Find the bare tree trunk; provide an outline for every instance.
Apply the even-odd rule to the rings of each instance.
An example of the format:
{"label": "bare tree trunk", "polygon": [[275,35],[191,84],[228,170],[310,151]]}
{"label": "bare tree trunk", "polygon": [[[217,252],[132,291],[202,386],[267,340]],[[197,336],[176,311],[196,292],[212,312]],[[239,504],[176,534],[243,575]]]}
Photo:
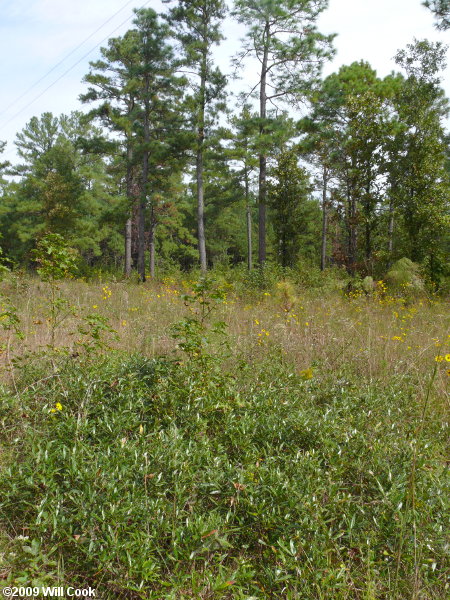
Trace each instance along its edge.
{"label": "bare tree trunk", "polygon": [[132,156],[131,141],[128,139],[127,146],[127,162],[126,185],[126,195],[129,205],[130,217],[126,220],[125,231],[125,276],[130,278],[132,267],[132,220],[131,216],[133,208],[133,201],[134,201],[132,193],[133,178],[132,163]]}
{"label": "bare tree trunk", "polygon": [[389,213],[388,236],[388,267],[390,267],[392,263],[393,250],[394,224],[394,204],[391,196],[389,206]]}
{"label": "bare tree trunk", "polygon": [[328,171],[325,166],[323,169],[323,187],[322,210],[322,225],[321,248],[321,263],[320,267],[322,271],[325,269],[326,265],[327,235],[328,218],[327,203],[327,191],[328,175]]}
{"label": "bare tree trunk", "polygon": [[127,219],[125,227],[125,276],[129,278],[131,274],[132,258],[131,254],[132,250],[132,221],[131,217]]}
{"label": "bare tree trunk", "polygon": [[[259,265],[263,266],[266,260],[266,212],[267,190],[267,156],[263,149],[259,156],[259,195],[258,193],[259,213],[258,223],[259,231],[259,246],[258,253]],[[261,121],[260,128],[260,135],[263,136],[265,129],[265,121],[267,113],[267,95],[266,91],[269,38],[270,23],[266,22],[264,34],[265,42],[261,69],[260,92],[260,117]]]}
{"label": "bare tree trunk", "polygon": [[348,272],[354,277],[356,270],[357,236],[357,225],[356,221],[357,211],[354,186],[348,174],[347,175],[347,209],[348,213],[347,216],[348,224],[347,222],[348,232]]}
{"label": "bare tree trunk", "polygon": [[145,213],[146,199],[144,195],[142,195],[138,207],[137,215],[138,225],[138,253],[137,268],[141,281],[145,282],[146,278],[145,269]]}
{"label": "bare tree trunk", "polygon": [[249,204],[247,206],[247,215],[246,213],[247,221],[247,248],[248,256],[247,258],[248,270],[251,271],[253,267],[252,252],[252,223],[251,208]]}
{"label": "bare tree trunk", "polygon": [[263,266],[266,260],[266,197],[267,195],[266,190],[267,168],[267,160],[265,156],[261,155],[260,158],[259,185],[259,217],[258,221],[259,229],[259,245],[258,258],[260,266]]}
{"label": "bare tree trunk", "polygon": [[207,65],[207,55],[204,51],[201,69],[200,82],[200,99],[197,134],[198,137],[196,163],[197,202],[198,236],[198,245],[200,264],[202,273],[207,272],[207,263],[204,218],[204,149],[205,127],[205,105]]}
{"label": "bare tree trunk", "polygon": [[149,75],[145,75],[144,103],[144,146],[143,157],[141,195],[138,207],[138,271],[141,281],[145,282],[146,278],[145,267],[145,210],[147,202],[148,173],[149,169],[149,152],[148,147],[150,138],[149,127]]}
{"label": "bare tree trunk", "polygon": [[154,217],[154,208],[152,203],[151,210],[150,220],[149,241],[150,263],[150,275],[153,280],[155,276],[155,233],[156,223]]}
{"label": "bare tree trunk", "polygon": [[198,150],[197,155],[197,171],[196,175],[197,183],[197,208],[198,230],[198,247],[201,271],[206,273],[207,269],[206,247],[204,221],[204,191],[203,168],[203,150]]}
{"label": "bare tree trunk", "polygon": [[357,238],[356,207],[356,201],[352,193],[351,200],[351,214],[350,237],[350,271],[353,276],[356,272],[357,246]]}
{"label": "bare tree trunk", "polygon": [[371,236],[371,223],[368,221],[366,221],[365,226],[365,254],[366,262],[369,263],[372,255]]}
{"label": "bare tree trunk", "polygon": [[249,178],[247,166],[245,164],[244,171],[245,194],[246,208],[246,214],[247,236],[247,258],[248,270],[251,271],[253,267],[252,252],[252,220],[250,200],[249,187]]}
{"label": "bare tree trunk", "polygon": [[373,217],[373,213],[370,198],[370,182],[368,182],[366,187],[365,194],[366,195],[364,208],[365,210],[365,257],[368,270],[369,274],[373,275],[372,274],[373,269],[371,264],[372,254],[372,237]]}

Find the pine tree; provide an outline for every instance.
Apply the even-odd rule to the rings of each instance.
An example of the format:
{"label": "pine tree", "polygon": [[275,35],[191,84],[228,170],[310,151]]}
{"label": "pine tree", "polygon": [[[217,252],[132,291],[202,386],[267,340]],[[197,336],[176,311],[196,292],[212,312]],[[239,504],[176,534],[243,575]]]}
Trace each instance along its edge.
{"label": "pine tree", "polygon": [[[10,165],[9,161],[3,161],[5,162],[0,162],[0,193],[3,193],[3,189],[4,187],[7,183],[3,176],[6,170]],[[6,142],[4,142],[0,141],[0,156],[4,151],[6,146]]]}
{"label": "pine tree", "polygon": [[305,170],[298,165],[297,153],[293,150],[286,150],[279,155],[276,166],[272,173],[274,181],[269,183],[268,190],[269,205],[271,210],[272,222],[276,239],[276,256],[283,267],[294,267],[300,255],[311,258],[315,255],[315,246],[318,238],[317,234],[318,218],[318,206],[311,196],[312,188],[308,175]]}
{"label": "pine tree", "polygon": [[[146,212],[150,211],[150,240],[153,235],[154,227],[152,195],[160,193],[161,172],[169,165],[173,169],[175,160],[181,160],[184,154],[183,135],[183,114],[180,107],[184,79],[176,76],[173,51],[169,41],[169,26],[158,19],[156,12],[150,9],[137,10],[133,28],[122,37],[110,40],[107,49],[101,50],[104,60],[92,64],[93,71],[85,79],[94,86],[81,98],[85,101],[104,101],[93,114],[99,116],[113,130],[121,133],[125,141],[126,191],[130,208],[136,203],[137,225],[137,269],[142,281],[146,279],[145,253],[146,247]],[[131,219],[128,217],[125,230],[125,271],[129,274],[131,258]],[[137,187],[139,198],[135,198]]]}
{"label": "pine tree", "polygon": [[258,194],[259,212],[259,262],[262,266],[266,259],[266,208],[267,186],[267,157],[270,140],[268,136],[268,103],[274,103],[283,99],[294,101],[305,98],[310,89],[311,84],[318,76],[323,60],[331,56],[331,43],[333,36],[325,36],[319,33],[315,25],[318,16],[328,6],[328,0],[236,0],[234,13],[240,22],[247,26],[246,42],[239,58],[243,60],[247,56],[254,56],[260,64],[259,78],[253,90],[257,89],[259,97],[259,132],[261,141],[259,155],[259,190]]}
{"label": "pine tree", "polygon": [[235,134],[233,137],[233,143],[229,151],[229,155],[233,162],[237,163],[237,176],[243,187],[244,193],[246,220],[247,248],[247,266],[250,271],[253,267],[253,246],[252,242],[253,226],[253,207],[254,203],[253,182],[258,163],[257,157],[258,115],[251,112],[251,106],[245,103],[240,113],[230,120],[235,129]]}
{"label": "pine tree", "polygon": [[204,161],[205,152],[208,144],[208,134],[217,116],[224,98],[224,92],[226,80],[218,68],[213,65],[212,50],[223,38],[220,29],[226,10],[224,0],[178,0],[177,5],[170,9],[168,19],[175,31],[182,48],[183,56],[180,62],[194,77],[191,83],[193,93],[190,99],[192,115],[192,123],[195,130],[195,145],[198,242],[200,265],[203,272],[207,271],[207,263],[204,216],[205,210]]}
{"label": "pine tree", "polygon": [[118,146],[121,153],[121,166],[116,162],[115,172],[124,171],[127,216],[125,226],[125,259],[124,270],[127,277],[131,275],[132,263],[131,257],[132,241],[132,220],[131,215],[136,201],[134,184],[135,180],[134,135],[131,116],[137,101],[137,87],[131,84],[132,79],[131,70],[138,59],[130,36],[126,35],[122,38],[113,38],[108,41],[108,47],[99,49],[103,59],[90,63],[91,70],[84,78],[85,82],[90,84],[88,91],[80,96],[80,100],[85,103],[90,102],[96,102],[98,106],[90,111],[90,117],[99,119],[104,126],[118,134],[120,142]]}
{"label": "pine tree", "polygon": [[450,0],[426,0],[423,5],[430,9],[434,14],[437,20],[436,25],[437,29],[446,30],[450,28]]}
{"label": "pine tree", "polygon": [[39,117],[32,117],[21,132],[17,133],[15,142],[14,143],[17,149],[17,154],[24,162],[14,167],[14,173],[18,175],[23,175],[31,172],[37,162],[49,152],[55,144],[58,138],[60,131],[58,119],[49,112],[45,112]]}
{"label": "pine tree", "polygon": [[23,257],[33,246],[40,233],[45,231],[63,234],[72,244],[78,248],[85,259],[91,262],[100,256],[103,250],[105,255],[116,250],[115,220],[109,218],[116,202],[117,195],[113,189],[106,163],[101,155],[83,151],[82,138],[87,146],[100,136],[101,132],[86,121],[81,113],[75,111],[69,115],[54,116],[47,112],[39,118],[34,116],[22,131],[18,133],[16,142],[22,162],[11,169],[14,174],[21,174],[21,179],[10,184],[4,199],[0,223],[6,247],[18,257]]}

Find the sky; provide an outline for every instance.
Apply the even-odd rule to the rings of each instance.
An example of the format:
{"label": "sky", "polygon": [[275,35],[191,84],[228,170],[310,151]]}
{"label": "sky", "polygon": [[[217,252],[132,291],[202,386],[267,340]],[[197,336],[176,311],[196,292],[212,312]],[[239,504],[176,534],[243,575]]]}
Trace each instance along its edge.
{"label": "sky", "polygon": [[[77,97],[87,89],[81,80],[89,69],[89,61],[99,59],[99,47],[105,46],[108,38],[122,35],[131,25],[133,8],[145,6],[160,12],[165,5],[159,0],[77,0],[0,0],[0,79],[1,83],[0,104],[0,140],[8,143],[2,158],[15,163],[17,159],[13,142],[18,131],[22,130],[30,118],[49,111],[56,115],[83,108]],[[330,0],[328,9],[319,17],[318,26],[321,33],[337,33],[334,44],[337,51],[334,60],[323,67],[325,75],[337,70],[342,65],[363,59],[368,61],[383,77],[397,68],[393,59],[397,51],[416,39],[425,38],[450,44],[450,31],[438,32],[433,26],[433,14],[421,5],[421,0]],[[243,30],[228,16],[224,24],[225,41],[218,52],[217,61],[224,72],[231,73],[230,58],[238,50]],[[240,82],[232,84],[246,90],[251,83],[253,73],[248,71]],[[444,74],[442,85],[450,97],[450,66]]]}

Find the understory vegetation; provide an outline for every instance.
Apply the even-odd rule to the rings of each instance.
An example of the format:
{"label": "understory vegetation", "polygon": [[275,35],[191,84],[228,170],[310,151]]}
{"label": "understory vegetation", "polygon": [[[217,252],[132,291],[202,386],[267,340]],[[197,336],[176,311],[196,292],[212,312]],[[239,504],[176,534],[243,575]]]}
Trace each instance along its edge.
{"label": "understory vegetation", "polygon": [[187,599],[443,599],[448,597],[448,395],[445,390],[450,370],[448,312],[442,299],[422,293],[409,294],[407,285],[394,293],[385,283],[348,288],[335,272],[319,274],[314,285],[264,270],[253,274],[217,272],[214,279],[193,280],[181,275],[150,283],[63,281],[40,256],[40,279],[7,274],[2,286],[3,367],[5,383],[1,392],[1,423],[4,433],[0,461],[1,498],[0,586],[92,585],[100,598]]}

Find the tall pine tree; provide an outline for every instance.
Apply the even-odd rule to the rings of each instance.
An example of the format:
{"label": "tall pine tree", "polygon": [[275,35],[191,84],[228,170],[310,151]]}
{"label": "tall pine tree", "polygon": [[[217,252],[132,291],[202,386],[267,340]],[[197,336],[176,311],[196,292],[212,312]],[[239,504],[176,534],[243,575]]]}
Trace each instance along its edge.
{"label": "tall pine tree", "polygon": [[323,60],[331,56],[331,43],[333,36],[326,36],[319,33],[315,24],[320,13],[328,7],[328,0],[236,0],[234,12],[240,22],[247,27],[246,38],[240,59],[251,56],[259,63],[258,80],[253,89],[258,90],[259,102],[259,132],[261,140],[259,155],[259,190],[258,194],[259,214],[259,262],[262,266],[266,259],[266,212],[267,190],[267,157],[270,140],[268,133],[268,105],[283,99],[297,101],[306,97],[312,83],[318,76]]}
{"label": "tall pine tree", "polygon": [[222,39],[221,26],[226,10],[225,2],[221,0],[178,0],[177,4],[170,9],[168,18],[182,47],[183,57],[179,63],[191,74],[192,95],[190,101],[192,116],[192,124],[195,131],[195,161],[197,208],[198,243],[200,266],[204,273],[207,269],[207,262],[204,215],[205,211],[204,159],[208,141],[208,135],[223,100],[226,80],[220,71],[213,63],[212,50]]}

